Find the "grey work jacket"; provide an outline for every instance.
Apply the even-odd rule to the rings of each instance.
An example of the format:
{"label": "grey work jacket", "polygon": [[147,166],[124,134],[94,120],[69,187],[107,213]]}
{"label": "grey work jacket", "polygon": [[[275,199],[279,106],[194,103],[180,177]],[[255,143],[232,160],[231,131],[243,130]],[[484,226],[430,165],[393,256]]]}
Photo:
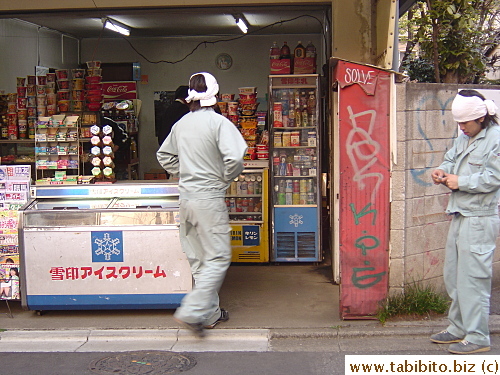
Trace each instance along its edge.
{"label": "grey work jacket", "polygon": [[216,113],[212,108],[204,107],[194,112],[190,112],[183,116],[172,128],[170,133],[157,152],[157,158],[160,164],[164,169],[175,177],[179,177],[179,186],[180,198],[223,197],[232,179],[238,176],[243,169],[243,159],[247,149],[247,144],[236,126],[223,116]]}
{"label": "grey work jacket", "polygon": [[494,215],[498,213],[498,209],[500,181],[500,126],[494,124],[481,130],[469,146],[469,137],[463,134],[459,135],[455,140],[451,149],[445,154],[444,161],[438,168],[443,170],[447,174],[459,175],[458,180],[459,189],[451,193],[446,212],[451,213],[459,213],[465,216],[483,216]]}

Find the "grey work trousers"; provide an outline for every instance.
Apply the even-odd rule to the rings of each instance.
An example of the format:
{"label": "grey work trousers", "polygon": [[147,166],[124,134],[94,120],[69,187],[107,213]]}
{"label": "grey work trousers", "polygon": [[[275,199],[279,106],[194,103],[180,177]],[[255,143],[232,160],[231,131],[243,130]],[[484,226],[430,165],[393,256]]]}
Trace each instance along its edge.
{"label": "grey work trousers", "polygon": [[448,314],[450,324],[447,330],[453,335],[464,339],[472,343],[480,345],[490,345],[489,329],[488,325],[491,289],[492,265],[496,239],[500,228],[500,221],[498,215],[491,216],[467,217],[454,213],[450,226],[445,251],[444,281],[448,293],[452,301]]}
{"label": "grey work trousers", "polygon": [[190,199],[180,199],[180,238],[182,249],[186,255],[189,262],[194,280],[194,286],[191,292],[184,297],[179,308],[175,312],[174,317],[188,323],[201,323],[208,326],[218,320],[221,314],[219,304],[219,297],[218,292],[222,284],[231,261],[230,228],[227,206],[223,197],[204,197],[199,199],[190,197]]}

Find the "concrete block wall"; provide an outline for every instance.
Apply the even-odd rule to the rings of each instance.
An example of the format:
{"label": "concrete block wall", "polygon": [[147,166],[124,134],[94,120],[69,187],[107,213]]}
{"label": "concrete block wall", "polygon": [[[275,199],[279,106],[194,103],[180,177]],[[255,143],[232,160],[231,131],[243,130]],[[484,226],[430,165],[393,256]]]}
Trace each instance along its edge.
{"label": "concrete block wall", "polygon": [[[431,283],[437,290],[444,291],[443,275],[444,249],[450,220],[444,212],[448,202],[449,190],[443,186],[433,184],[430,177],[431,171],[441,164],[445,153],[451,146],[459,130],[451,115],[451,103],[456,94],[464,85],[443,84],[401,83],[396,85],[397,164],[393,164],[392,173],[391,231],[390,274],[389,282],[390,294],[402,290],[404,286],[416,281]],[[500,284],[500,249],[495,253],[494,272],[494,285]],[[500,90],[500,86],[467,85],[467,88],[482,89],[496,89]]]}

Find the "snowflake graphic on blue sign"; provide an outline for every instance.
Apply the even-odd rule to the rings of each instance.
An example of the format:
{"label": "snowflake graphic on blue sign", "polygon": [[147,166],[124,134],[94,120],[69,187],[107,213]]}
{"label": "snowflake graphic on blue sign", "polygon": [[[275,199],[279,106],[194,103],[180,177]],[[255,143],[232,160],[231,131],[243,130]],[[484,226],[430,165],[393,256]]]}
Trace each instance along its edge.
{"label": "snowflake graphic on blue sign", "polygon": [[122,231],[110,231],[108,232],[92,232],[92,261],[95,262],[123,262],[123,248]]}
{"label": "snowflake graphic on blue sign", "polygon": [[303,215],[299,215],[296,213],[293,215],[289,215],[290,220],[289,224],[293,224],[296,228],[297,227],[301,224],[303,224],[303,221],[301,220],[303,217]]}

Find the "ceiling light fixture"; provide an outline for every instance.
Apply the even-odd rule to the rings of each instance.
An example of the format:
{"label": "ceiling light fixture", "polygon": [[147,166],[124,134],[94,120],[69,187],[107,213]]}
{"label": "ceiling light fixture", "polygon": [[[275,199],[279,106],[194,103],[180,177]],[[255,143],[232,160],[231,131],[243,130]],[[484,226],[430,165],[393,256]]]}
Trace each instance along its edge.
{"label": "ceiling light fixture", "polygon": [[245,18],[242,14],[237,14],[239,15],[233,15],[233,16],[235,19],[237,25],[240,29],[242,32],[246,34],[248,30],[248,23]]}
{"label": "ceiling light fixture", "polygon": [[108,17],[104,18],[103,17],[104,27],[110,30],[114,31],[123,35],[128,36],[130,35],[130,27],[120,22],[115,20]]}

